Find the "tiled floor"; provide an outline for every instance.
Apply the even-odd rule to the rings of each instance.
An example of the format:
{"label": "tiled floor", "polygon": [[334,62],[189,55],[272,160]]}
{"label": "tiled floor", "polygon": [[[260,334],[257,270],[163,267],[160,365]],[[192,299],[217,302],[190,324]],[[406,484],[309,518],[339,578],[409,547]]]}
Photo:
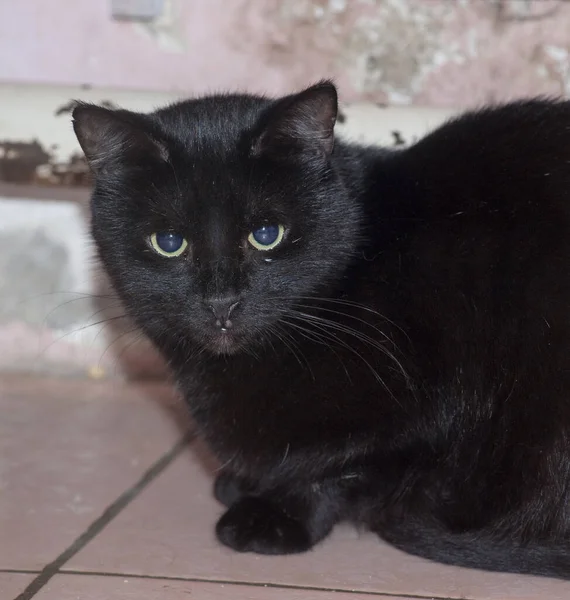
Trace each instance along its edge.
{"label": "tiled floor", "polygon": [[397,552],[369,534],[360,534],[348,527],[339,527],[330,538],[309,554],[290,557],[265,557],[232,553],[215,542],[212,527],[221,510],[211,495],[212,464],[192,436],[184,408],[168,387],[157,385],[130,385],[107,382],[61,381],[1,377],[0,382],[0,600],[123,600],[180,600],[186,597],[207,600],[343,600],[363,598],[462,598],[482,600],[567,600],[570,596],[570,582],[499,574],[489,574],[438,565]]}

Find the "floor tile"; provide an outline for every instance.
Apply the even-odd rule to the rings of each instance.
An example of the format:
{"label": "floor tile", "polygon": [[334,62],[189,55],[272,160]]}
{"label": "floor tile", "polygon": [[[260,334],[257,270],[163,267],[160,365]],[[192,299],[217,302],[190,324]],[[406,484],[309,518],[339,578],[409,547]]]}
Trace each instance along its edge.
{"label": "floor tile", "polygon": [[3,600],[10,600],[14,598],[24,590],[27,585],[31,582],[35,575],[31,575],[18,573],[0,573],[0,597]]}
{"label": "floor tile", "polygon": [[371,534],[359,534],[348,526],[338,527],[330,538],[310,553],[295,556],[272,557],[235,553],[218,545],[213,534],[213,525],[222,511],[211,496],[211,477],[190,449],[182,455],[102,533],[67,565],[69,569],[105,572],[291,585],[406,595],[503,600],[567,600],[570,596],[570,582],[494,573],[486,573],[440,565],[407,555],[384,544]]}
{"label": "floor tile", "polygon": [[153,385],[128,386],[117,383],[30,379],[2,376],[0,380],[0,532],[0,568],[36,570],[51,562],[88,527],[117,496],[134,484],[153,463],[173,446],[187,422],[181,415],[181,405],[167,386]]}
{"label": "floor tile", "polygon": [[[348,593],[335,593],[310,590],[302,590],[202,582],[175,581],[162,579],[143,579],[116,577],[104,577],[80,575],[60,575],[51,580],[34,598],[34,600],[102,600],[158,600],[321,600],[363,600],[375,598],[381,600],[382,596],[372,596]],[[398,598],[391,597],[390,600],[407,600],[402,597]]]}

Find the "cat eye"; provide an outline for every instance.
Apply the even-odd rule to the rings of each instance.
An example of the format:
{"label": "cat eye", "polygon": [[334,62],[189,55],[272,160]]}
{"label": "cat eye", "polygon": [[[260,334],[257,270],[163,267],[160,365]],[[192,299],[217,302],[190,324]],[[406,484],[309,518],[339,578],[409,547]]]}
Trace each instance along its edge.
{"label": "cat eye", "polygon": [[285,230],[282,225],[267,225],[252,231],[248,237],[248,241],[252,246],[258,250],[265,251],[273,249],[282,241]]}
{"label": "cat eye", "polygon": [[187,241],[182,235],[170,232],[164,233],[153,233],[150,237],[150,242],[153,249],[160,255],[171,258],[180,256],[186,249],[188,245]]}

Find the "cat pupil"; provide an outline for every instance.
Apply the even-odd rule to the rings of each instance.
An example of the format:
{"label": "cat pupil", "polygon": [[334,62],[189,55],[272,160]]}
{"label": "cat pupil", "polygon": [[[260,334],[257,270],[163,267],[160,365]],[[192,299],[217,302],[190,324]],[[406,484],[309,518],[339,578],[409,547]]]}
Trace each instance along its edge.
{"label": "cat pupil", "polygon": [[184,239],[182,235],[174,233],[156,233],[156,243],[164,252],[171,253],[175,252],[180,249],[183,243]]}
{"label": "cat pupil", "polygon": [[279,235],[279,230],[278,226],[271,225],[269,226],[265,226],[253,231],[253,236],[256,242],[257,242],[261,245],[267,246],[270,245],[276,241]]}

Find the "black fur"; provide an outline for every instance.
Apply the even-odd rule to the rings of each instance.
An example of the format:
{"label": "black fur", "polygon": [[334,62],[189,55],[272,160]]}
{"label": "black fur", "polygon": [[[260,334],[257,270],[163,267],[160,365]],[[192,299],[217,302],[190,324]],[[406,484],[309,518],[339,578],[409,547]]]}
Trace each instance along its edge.
{"label": "black fur", "polygon": [[[408,552],[455,565],[570,578],[570,103],[535,99],[473,112],[443,126],[410,148],[391,151],[332,143],[337,91],[326,82],[277,101],[246,95],[222,95],[184,102],[147,115],[80,105],[74,112],[74,128],[97,177],[93,198],[93,233],[103,262],[131,314],[168,360],[203,434],[224,468],[214,493],[229,508],[215,529],[220,540],[237,550],[275,554],[305,551],[327,535],[339,520],[351,520]],[[149,247],[149,235],[164,231],[178,231],[189,241],[188,251],[178,258],[163,258]],[[247,241],[249,231],[267,222],[286,226],[285,240],[270,252],[255,250]],[[238,302],[225,331],[212,311],[213,302]]]}

